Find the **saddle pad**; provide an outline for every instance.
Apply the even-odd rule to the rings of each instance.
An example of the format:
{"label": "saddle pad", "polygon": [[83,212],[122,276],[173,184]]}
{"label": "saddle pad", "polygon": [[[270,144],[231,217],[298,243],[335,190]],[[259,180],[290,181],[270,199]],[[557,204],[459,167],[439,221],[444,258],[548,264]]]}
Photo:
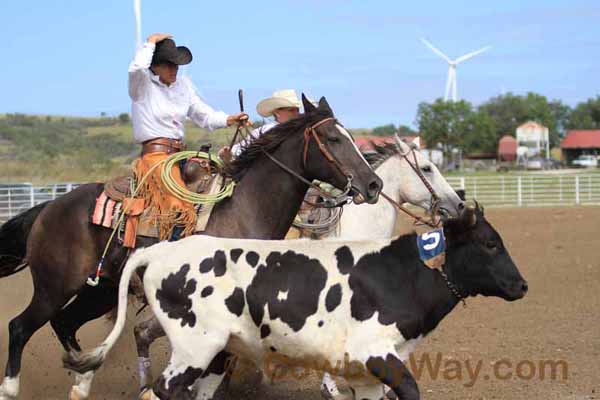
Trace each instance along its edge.
{"label": "saddle pad", "polygon": [[101,226],[108,228],[112,228],[117,225],[121,213],[122,203],[111,199],[107,195],[105,191],[101,191],[103,192],[97,197],[96,202],[92,216],[92,223]]}
{"label": "saddle pad", "polygon": [[[106,191],[103,191],[97,198],[91,220],[93,224],[114,229],[117,227],[123,206],[121,201],[116,201],[110,198]],[[139,217],[137,232],[137,236],[142,236],[154,238],[159,238],[159,231],[155,220],[149,217],[146,209]],[[201,206],[196,207],[197,213],[197,220],[194,232],[203,232],[206,227],[215,204],[206,204]],[[209,189],[206,193],[213,194],[217,193],[220,189],[223,179],[221,176],[217,176],[212,181]]]}

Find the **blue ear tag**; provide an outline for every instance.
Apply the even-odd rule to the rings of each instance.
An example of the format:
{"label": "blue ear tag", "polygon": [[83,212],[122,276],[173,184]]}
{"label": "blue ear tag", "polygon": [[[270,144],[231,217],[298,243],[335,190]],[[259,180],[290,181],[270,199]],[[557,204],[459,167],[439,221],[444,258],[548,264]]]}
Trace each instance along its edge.
{"label": "blue ear tag", "polygon": [[445,262],[445,251],[446,247],[443,229],[436,229],[417,236],[417,245],[421,259],[429,268],[441,268]]}

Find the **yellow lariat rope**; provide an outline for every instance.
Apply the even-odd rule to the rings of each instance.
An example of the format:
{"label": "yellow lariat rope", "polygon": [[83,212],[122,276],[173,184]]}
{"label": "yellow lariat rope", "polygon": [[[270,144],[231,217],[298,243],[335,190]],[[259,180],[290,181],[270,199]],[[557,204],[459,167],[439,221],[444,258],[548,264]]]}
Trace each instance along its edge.
{"label": "yellow lariat rope", "polygon": [[[212,194],[202,194],[189,191],[186,187],[181,187],[174,179],[172,175],[172,169],[175,164],[182,160],[196,157],[209,159],[209,154],[204,152],[186,151],[181,151],[170,156],[162,162],[162,181],[172,195],[183,201],[195,204],[214,204],[232,195],[235,185],[233,181],[228,182],[218,193]],[[214,162],[217,166],[221,167],[224,163],[218,158],[210,157],[211,162]]]}

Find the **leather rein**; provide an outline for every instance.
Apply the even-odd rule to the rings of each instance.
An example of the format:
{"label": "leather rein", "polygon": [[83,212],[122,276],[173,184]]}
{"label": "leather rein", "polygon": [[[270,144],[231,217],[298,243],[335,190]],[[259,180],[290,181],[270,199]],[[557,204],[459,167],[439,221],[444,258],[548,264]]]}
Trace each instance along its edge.
{"label": "leather rein", "polygon": [[[324,157],[331,163],[346,177],[347,181],[345,189],[340,195],[334,196],[322,190],[319,186],[308,180],[290,168],[265,150],[261,148],[262,153],[266,156],[273,162],[285,171],[318,192],[321,197],[324,198],[324,202],[317,204],[317,206],[330,208],[335,207],[340,207],[351,202],[352,198],[348,195],[352,188],[352,183],[353,177],[330,152],[320,139],[316,129],[320,126],[331,121],[338,121],[333,117],[327,117],[306,128],[304,132],[303,157],[303,167],[306,168],[307,162],[309,142],[314,139]],[[232,144],[241,132],[242,126],[238,125],[236,132],[232,141]],[[244,139],[251,136],[247,127],[243,127],[245,131]]]}
{"label": "leather rein", "polygon": [[[415,223],[425,224],[433,228],[440,226],[441,219],[434,220],[436,215],[437,215],[439,207],[440,199],[439,197],[427,179],[423,174],[419,166],[415,149],[414,147],[406,152],[402,152],[399,146],[396,145],[400,155],[407,162],[423,183],[431,195],[431,208],[427,211],[431,214],[431,219],[427,220],[417,215],[384,193],[380,193],[386,200],[399,210],[405,213],[415,220]],[[409,154],[412,154],[414,162],[409,159]]]}

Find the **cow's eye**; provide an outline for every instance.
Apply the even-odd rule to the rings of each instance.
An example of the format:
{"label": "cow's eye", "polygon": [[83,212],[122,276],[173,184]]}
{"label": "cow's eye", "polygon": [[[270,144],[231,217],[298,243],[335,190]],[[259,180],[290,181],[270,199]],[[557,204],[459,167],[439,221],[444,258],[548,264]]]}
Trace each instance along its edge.
{"label": "cow's eye", "polygon": [[431,166],[428,165],[423,167],[422,166],[421,170],[426,173],[428,173],[432,172],[432,170]]}
{"label": "cow's eye", "polygon": [[336,143],[340,142],[340,140],[338,136],[332,135],[328,135],[327,137],[327,141],[331,143]]}

